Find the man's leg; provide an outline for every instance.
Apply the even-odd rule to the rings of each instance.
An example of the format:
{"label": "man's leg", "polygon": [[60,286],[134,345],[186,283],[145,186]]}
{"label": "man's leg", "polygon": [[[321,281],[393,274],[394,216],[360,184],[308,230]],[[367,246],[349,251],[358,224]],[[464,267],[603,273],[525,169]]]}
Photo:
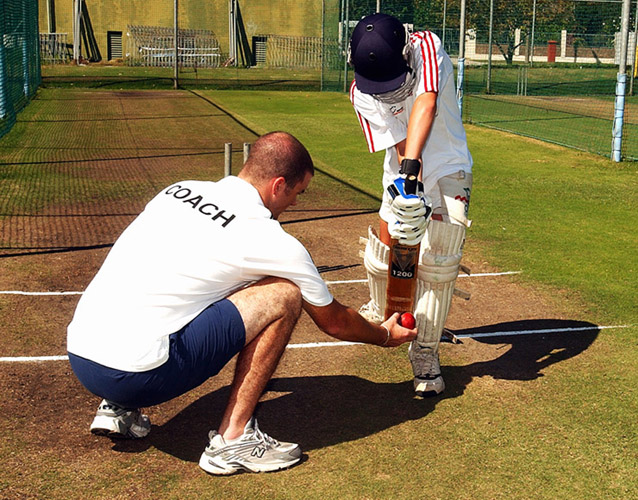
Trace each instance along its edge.
{"label": "man's leg", "polygon": [[229,400],[218,432],[212,430],[209,435],[210,442],[200,458],[199,465],[206,472],[216,475],[228,475],[239,471],[262,472],[278,470],[292,466],[301,459],[301,449],[297,444],[277,441],[261,431],[253,414],[260,397],[278,364],[301,312],[302,303],[300,289],[286,280],[268,278],[229,297],[240,313],[244,322],[246,333],[246,344],[238,357]]}
{"label": "man's leg", "polygon": [[250,287],[243,289],[229,297],[241,314],[246,330],[246,345],[238,357],[229,401],[218,432],[226,439],[231,440],[241,435],[246,424],[252,416],[259,399],[278,364],[300,315],[302,306],[301,293],[297,286],[286,280],[274,278],[267,278]]}

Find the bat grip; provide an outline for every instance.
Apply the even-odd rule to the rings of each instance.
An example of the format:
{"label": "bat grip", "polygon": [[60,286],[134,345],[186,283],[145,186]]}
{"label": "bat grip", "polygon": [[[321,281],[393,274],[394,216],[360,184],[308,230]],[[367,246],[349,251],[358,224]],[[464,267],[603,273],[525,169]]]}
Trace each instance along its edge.
{"label": "bat grip", "polygon": [[405,193],[409,195],[414,194],[416,194],[417,191],[418,179],[416,175],[408,175],[405,180],[404,187]]}

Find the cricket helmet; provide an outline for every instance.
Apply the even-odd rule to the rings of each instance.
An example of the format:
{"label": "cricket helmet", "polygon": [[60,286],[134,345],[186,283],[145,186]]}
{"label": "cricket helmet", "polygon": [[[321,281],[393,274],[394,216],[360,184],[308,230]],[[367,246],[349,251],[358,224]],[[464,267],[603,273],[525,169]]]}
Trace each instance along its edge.
{"label": "cricket helmet", "polygon": [[397,18],[381,13],[376,13],[360,20],[353,31],[350,42],[349,51],[349,61],[354,68],[356,85],[361,92],[368,94],[381,94],[398,89],[404,82],[410,69],[407,60],[409,44],[409,35],[403,24]]}

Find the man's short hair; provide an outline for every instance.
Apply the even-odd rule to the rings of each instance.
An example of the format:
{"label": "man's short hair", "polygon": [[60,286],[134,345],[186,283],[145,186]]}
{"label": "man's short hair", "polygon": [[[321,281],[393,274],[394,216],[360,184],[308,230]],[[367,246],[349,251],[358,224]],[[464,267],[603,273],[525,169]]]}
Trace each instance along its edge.
{"label": "man's short hair", "polygon": [[251,148],[249,156],[243,168],[244,173],[259,182],[265,182],[276,177],[284,177],[287,186],[291,188],[303,181],[308,173],[314,176],[314,166],[310,154],[302,143],[289,133],[280,131],[274,131],[266,134],[258,138]]}

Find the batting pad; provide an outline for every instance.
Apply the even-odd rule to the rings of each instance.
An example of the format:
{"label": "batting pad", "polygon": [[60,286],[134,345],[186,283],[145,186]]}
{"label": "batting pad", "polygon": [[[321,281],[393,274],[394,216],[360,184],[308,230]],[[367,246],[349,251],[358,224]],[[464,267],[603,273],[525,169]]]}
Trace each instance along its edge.
{"label": "batting pad", "polygon": [[366,246],[364,252],[360,252],[364,260],[364,265],[366,269],[371,300],[370,302],[362,307],[359,312],[367,319],[372,322],[381,323],[383,320],[386,303],[389,254],[390,250],[389,246],[381,242],[373,228],[369,225],[368,232],[368,239],[361,238],[360,242],[365,242]]}
{"label": "batting pad", "polygon": [[437,349],[449,311],[462,256],[462,249],[465,238],[465,226],[440,221],[431,220],[422,243],[416,293],[417,304],[415,314],[418,332],[417,343],[422,346]]}

